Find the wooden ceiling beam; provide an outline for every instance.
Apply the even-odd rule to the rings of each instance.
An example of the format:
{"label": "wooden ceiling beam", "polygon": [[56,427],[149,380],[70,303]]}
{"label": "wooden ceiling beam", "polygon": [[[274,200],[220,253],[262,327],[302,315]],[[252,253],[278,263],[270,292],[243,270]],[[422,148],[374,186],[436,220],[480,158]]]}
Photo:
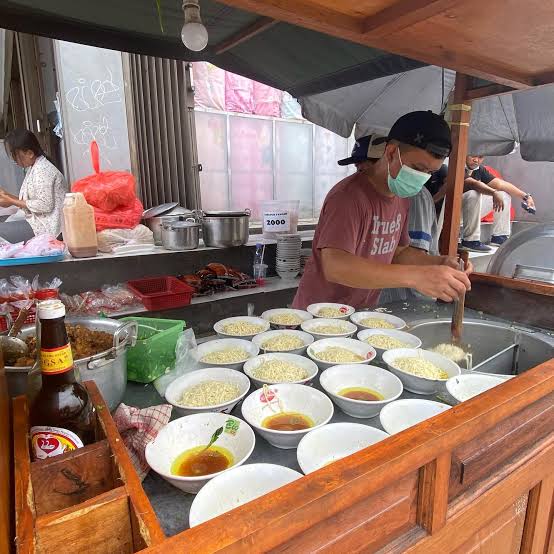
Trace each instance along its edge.
{"label": "wooden ceiling beam", "polygon": [[466,100],[474,100],[492,96],[497,96],[514,92],[516,89],[502,85],[496,84],[492,84],[469,89],[467,90],[465,96]]}
{"label": "wooden ceiling beam", "polygon": [[[460,51],[449,50],[446,44],[431,47],[423,42],[402,39],[395,35],[377,36],[364,32],[368,24],[368,18],[349,16],[316,4],[315,1],[299,0],[220,0],[222,3],[257,14],[307,28],[333,36],[440,67],[448,68],[458,72],[477,77],[505,86],[521,89],[536,85],[532,77],[486,59],[478,59],[474,56]],[[432,2],[435,12],[438,6],[452,5],[450,0],[414,0],[420,4],[419,17],[427,14],[424,2]],[[407,14],[404,20],[407,26],[411,25]],[[406,0],[402,0],[402,6]]]}
{"label": "wooden ceiling beam", "polygon": [[253,23],[215,46],[214,49],[216,55],[221,54],[248,40],[272,27],[278,23],[276,20],[268,17],[261,17]]}
{"label": "wooden ceiling beam", "polygon": [[460,3],[461,0],[402,0],[366,18],[363,24],[363,33],[375,37],[381,37],[418,23],[436,15]]}

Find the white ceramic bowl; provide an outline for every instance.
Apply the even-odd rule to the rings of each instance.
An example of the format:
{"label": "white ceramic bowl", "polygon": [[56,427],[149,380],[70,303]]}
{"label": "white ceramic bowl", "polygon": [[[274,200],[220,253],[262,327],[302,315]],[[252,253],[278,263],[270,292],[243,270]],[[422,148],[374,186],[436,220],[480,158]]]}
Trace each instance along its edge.
{"label": "white ceramic bowl", "polygon": [[220,427],[224,427],[229,418],[238,424],[238,429],[234,435],[224,431],[215,444],[230,451],[234,458],[233,468],[242,464],[250,457],[255,445],[255,434],[249,425],[240,419],[230,415],[221,413],[203,413],[186,416],[172,421],[162,428],[154,440],[147,444],[145,451],[146,460],[150,467],[164,479],[176,487],[186,492],[196,493],[211,479],[226,472],[231,468],[213,474],[197,477],[183,477],[171,474],[171,466],[175,459],[185,451],[198,446],[207,446],[214,432]]}
{"label": "white ceramic bowl", "polygon": [[287,383],[306,384],[310,384],[318,373],[318,367],[313,361],[305,357],[299,355],[287,353],[266,353],[258,356],[247,361],[244,365],[244,372],[252,381],[256,387],[261,387],[265,384],[276,384],[283,381],[273,381],[265,380],[255,377],[253,373],[255,369],[268,360],[282,360],[283,362],[290,363],[303,368],[307,373],[307,377],[297,381],[287,381]]}
{"label": "white ceramic bowl", "polygon": [[446,388],[449,394],[459,402],[463,402],[472,398],[494,387],[503,383],[513,376],[498,376],[479,374],[467,373],[450,378],[446,383]]}
{"label": "white ceramic bowl", "polygon": [[[357,326],[348,321],[334,319],[316,318],[305,322],[301,325],[301,329],[306,332],[311,334],[317,340],[334,337],[339,337],[348,338],[353,336],[357,330]],[[318,327],[326,326],[329,325],[340,327],[345,331],[341,333],[331,334],[322,333],[317,331]]]}
{"label": "white ceramic bowl", "polygon": [[[260,317],[238,316],[224,319],[219,321],[214,324],[214,330],[220,338],[235,338],[248,340],[252,339],[256,335],[268,331],[270,327],[268,322],[264,319]],[[258,333],[243,335],[233,335],[225,332],[224,329],[226,325],[241,322],[248,323],[260,326],[262,328]]]}
{"label": "white ceramic bowl", "polygon": [[300,473],[284,466],[262,463],[255,463],[228,470],[209,482],[194,499],[189,514],[189,527],[194,527],[286,485],[302,477]]}
{"label": "white ceramic bowl", "polygon": [[[365,343],[369,337],[373,335],[385,335],[401,341],[408,345],[409,348],[420,348],[422,345],[422,341],[414,335],[395,329],[364,329],[357,333],[357,339]],[[380,348],[372,345],[378,355],[382,357],[383,353],[387,351],[387,349]]]}
{"label": "white ceramic bowl", "polygon": [[[322,387],[336,405],[346,414],[358,418],[370,418],[376,416],[385,405],[399,398],[403,391],[403,386],[399,378],[390,372],[380,367],[369,365],[352,365],[346,364],[331,367],[323,372],[320,377],[320,383]],[[341,390],[352,387],[365,387],[382,394],[385,400],[377,401],[364,401],[347,398],[338,394]]]}
{"label": "white ceramic bowl", "polygon": [[[351,306],[345,304],[333,303],[315,303],[307,306],[307,311],[315,317],[319,317],[329,319],[347,319],[355,312],[355,308]],[[335,308],[340,310],[344,315],[336,318],[329,318],[325,316],[318,315],[319,311],[323,308]]]}
{"label": "white ceramic bowl", "polygon": [[310,432],[300,441],[297,452],[297,459],[300,467],[305,474],[313,472],[329,464],[363,449],[388,437],[388,433],[367,425],[355,423],[332,423]]}
{"label": "white ceramic bowl", "polygon": [[[202,368],[214,367],[214,366],[227,368],[241,370],[246,360],[259,355],[259,350],[258,346],[247,340],[243,339],[220,339],[212,340],[199,344],[194,354],[198,364]],[[228,363],[201,362],[202,358],[209,353],[225,350],[231,348],[240,348],[248,352],[248,356],[240,362]]]}
{"label": "white ceramic bowl", "polygon": [[[172,405],[175,412],[181,416],[197,413],[212,412],[219,412],[230,413],[237,403],[249,392],[250,386],[250,381],[247,376],[240,372],[233,369],[225,368],[212,367],[209,368],[192,371],[176,379],[167,388],[165,394],[166,400]],[[187,389],[206,381],[220,381],[230,383],[236,385],[239,389],[239,395],[235,398],[222,404],[200,407],[185,406],[178,403],[184,392]]]}
{"label": "white ceramic bowl", "polygon": [[[268,321],[272,329],[298,329],[303,321],[311,320],[313,317],[308,311],[286,308],[278,308],[274,309],[268,310],[262,313],[261,316],[264,320]],[[271,318],[280,315],[292,315],[297,317],[302,320],[301,323],[291,325],[275,323],[271,321]]]}
{"label": "white ceramic bowl", "polygon": [[[242,405],[242,414],[246,421],[264,438],[275,447],[286,449],[296,448],[301,438],[310,431],[326,424],[333,417],[334,410],[332,402],[325,394],[318,390],[304,385],[294,384],[279,384],[270,386],[268,392],[272,401],[268,404],[264,391],[258,389],[246,397]],[[265,418],[276,414],[280,412],[279,404],[284,412],[298,412],[312,419],[315,425],[311,428],[294,431],[279,431],[261,427]]]}
{"label": "white ceramic bowl", "polygon": [[327,338],[316,341],[307,348],[307,355],[317,364],[319,368],[323,370],[336,365],[344,365],[339,362],[335,363],[322,361],[317,358],[316,354],[324,350],[329,347],[341,347],[349,350],[365,358],[358,362],[349,362],[349,364],[369,364],[376,356],[376,351],[369,344],[350,338]]}
{"label": "white ceramic bowl", "polygon": [[[419,349],[400,348],[386,351],[382,356],[384,362],[386,363],[389,370],[399,377],[403,384],[405,389],[416,394],[429,395],[439,392],[443,392],[445,388],[445,384],[448,378],[460,375],[461,371],[460,367],[454,362],[445,357],[430,351]],[[429,361],[445,371],[448,376],[446,379],[431,379],[414,375],[398,369],[395,364],[395,359],[406,357],[418,357]]]}
{"label": "white ceramic bowl", "polygon": [[380,421],[383,428],[390,434],[396,434],[423,421],[450,409],[449,405],[425,399],[401,399],[390,403],[381,410],[380,417]]}
{"label": "white ceramic bowl", "polygon": [[272,331],[268,331],[259,335],[256,335],[251,341],[258,346],[261,353],[275,352],[272,350],[263,349],[263,344],[270,339],[282,336],[296,337],[303,341],[304,345],[305,346],[285,352],[292,354],[304,355],[308,346],[314,342],[314,337],[310,334],[303,331],[293,330],[276,330]]}
{"label": "white ceramic bowl", "polygon": [[361,329],[368,329],[373,328],[362,324],[361,321],[365,319],[370,318],[385,320],[393,325],[396,330],[404,329],[406,326],[406,322],[400,318],[390,314],[378,312],[370,311],[361,311],[355,313],[351,315],[350,320],[354,323]]}

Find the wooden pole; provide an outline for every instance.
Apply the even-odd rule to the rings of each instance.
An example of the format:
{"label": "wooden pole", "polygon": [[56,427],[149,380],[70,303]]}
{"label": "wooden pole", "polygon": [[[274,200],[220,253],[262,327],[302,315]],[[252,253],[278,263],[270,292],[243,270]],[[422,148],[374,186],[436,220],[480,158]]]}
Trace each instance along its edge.
{"label": "wooden pole", "polygon": [[445,219],[440,241],[440,250],[442,254],[453,255],[457,253],[460,222],[461,217],[463,186],[465,174],[465,164],[467,152],[471,109],[470,103],[466,99],[469,79],[467,75],[458,73],[456,76],[453,105],[451,107],[452,119],[451,126],[452,150],[449,161],[449,169],[447,179],[447,186],[445,202]]}

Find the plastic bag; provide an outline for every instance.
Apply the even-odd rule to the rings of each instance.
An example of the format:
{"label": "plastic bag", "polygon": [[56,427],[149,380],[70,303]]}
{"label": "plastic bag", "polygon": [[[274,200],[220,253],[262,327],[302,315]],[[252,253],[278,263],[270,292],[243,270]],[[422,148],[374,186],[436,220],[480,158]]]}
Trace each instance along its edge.
{"label": "plastic bag", "polygon": [[119,208],[109,212],[94,207],[95,213],[95,218],[96,228],[98,232],[108,229],[131,229],[135,227],[140,223],[144,209],[142,203],[136,198],[133,204],[129,207]]}
{"label": "plastic bag", "polygon": [[23,250],[24,246],[24,242],[14,244],[7,242],[0,244],[0,259],[6,259],[16,257],[18,257],[18,254]]}
{"label": "plastic bag", "polygon": [[66,252],[66,247],[64,243],[49,235],[44,234],[36,236],[28,241],[25,245],[22,250],[16,257],[27,257],[62,255]]}
{"label": "plastic bag", "polygon": [[176,344],[176,359],[174,368],[158,378],[153,383],[160,396],[164,397],[167,387],[176,379],[189,372],[199,369],[199,366],[195,354],[197,347],[197,343],[193,329],[186,329],[179,337]]}
{"label": "plastic bag", "polygon": [[72,192],[82,192],[87,202],[94,207],[107,212],[111,212],[116,209],[128,207],[132,205],[136,199],[136,183],[133,175],[129,172],[117,171],[100,172],[99,155],[98,144],[94,141],[90,145],[92,164],[95,173],[73,183]]}
{"label": "plastic bag", "polygon": [[107,229],[98,233],[97,232],[98,244],[98,249],[102,252],[113,252],[116,247],[120,246],[138,244],[154,244],[153,232],[150,229],[143,225],[138,225],[131,229]]}

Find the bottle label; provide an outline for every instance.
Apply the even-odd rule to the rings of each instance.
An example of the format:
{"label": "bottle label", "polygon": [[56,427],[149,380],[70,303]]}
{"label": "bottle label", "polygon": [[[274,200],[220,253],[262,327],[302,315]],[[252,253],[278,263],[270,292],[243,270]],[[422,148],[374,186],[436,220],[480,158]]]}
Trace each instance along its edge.
{"label": "bottle label", "polygon": [[83,442],[76,434],[69,430],[62,428],[46,426],[33,426],[31,429],[31,442],[32,452],[35,459],[45,459],[51,457],[57,456],[84,446]]}
{"label": "bottle label", "polygon": [[70,344],[58,348],[50,349],[41,348],[40,355],[42,372],[48,374],[54,374],[63,373],[73,368],[73,358]]}

